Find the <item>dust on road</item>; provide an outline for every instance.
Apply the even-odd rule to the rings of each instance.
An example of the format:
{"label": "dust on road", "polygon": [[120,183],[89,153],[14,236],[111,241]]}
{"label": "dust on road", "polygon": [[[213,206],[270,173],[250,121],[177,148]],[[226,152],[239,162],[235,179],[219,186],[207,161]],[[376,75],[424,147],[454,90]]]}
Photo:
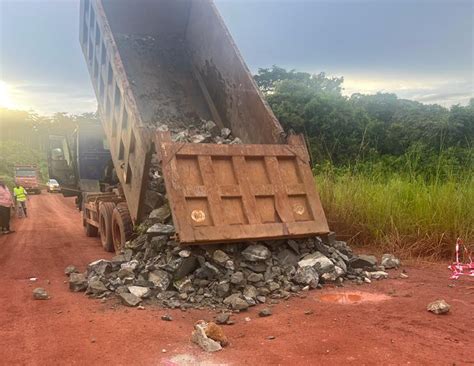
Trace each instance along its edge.
{"label": "dust on road", "polygon": [[[144,310],[125,308],[112,299],[104,303],[69,291],[63,269],[72,263],[82,270],[92,259],[112,257],[103,251],[97,239],[84,237],[80,214],[74,207],[73,200],[50,194],[43,194],[30,199],[30,218],[13,221],[14,234],[0,236],[0,364],[51,365],[65,364],[92,365],[98,364],[169,365],[209,364],[248,365],[286,364],[299,365],[332,364],[377,365],[420,364],[433,365],[474,363],[472,348],[474,316],[474,280],[466,277],[452,283],[445,264],[406,267],[410,278],[381,281],[368,285],[308,292],[303,298],[284,301],[272,308],[273,316],[261,318],[257,315],[261,307],[254,307],[248,312],[232,315],[237,324],[223,327],[231,344],[222,351],[214,354],[205,354],[189,340],[195,322],[200,319],[210,320],[216,314],[208,311],[171,311],[149,306]],[[321,296],[343,292],[383,297],[383,301],[321,302]],[[449,315],[439,317],[426,311],[426,304],[441,297],[453,306]],[[36,287],[44,287],[51,296],[50,300],[34,301],[31,292]],[[166,323],[160,319],[163,314],[171,314],[174,320]],[[30,282],[31,277],[39,278],[36,282]]]}

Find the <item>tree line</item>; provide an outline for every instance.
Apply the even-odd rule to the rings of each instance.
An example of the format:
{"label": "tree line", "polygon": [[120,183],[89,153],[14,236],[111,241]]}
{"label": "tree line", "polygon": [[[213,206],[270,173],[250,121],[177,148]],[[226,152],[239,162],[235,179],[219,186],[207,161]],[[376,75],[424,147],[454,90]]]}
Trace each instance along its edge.
{"label": "tree line", "polygon": [[467,106],[455,105],[449,109],[438,105],[427,105],[411,100],[401,99],[391,93],[378,93],[374,95],[354,94],[349,97],[342,95],[344,78],[340,77],[330,77],[323,73],[313,74],[273,66],[272,68],[259,69],[255,79],[275,114],[286,130],[292,130],[305,135],[309,144],[314,164],[318,167],[328,165],[332,167],[368,170],[378,169],[439,178],[443,176],[462,174],[466,171],[472,172],[473,165],[474,119],[474,98]]}

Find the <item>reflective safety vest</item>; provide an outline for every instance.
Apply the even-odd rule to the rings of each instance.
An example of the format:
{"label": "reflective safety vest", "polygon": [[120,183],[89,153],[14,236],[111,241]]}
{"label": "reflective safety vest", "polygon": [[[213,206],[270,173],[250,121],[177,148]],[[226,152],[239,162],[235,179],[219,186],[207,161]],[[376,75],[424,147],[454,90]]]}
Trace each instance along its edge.
{"label": "reflective safety vest", "polygon": [[25,189],[21,186],[19,188],[15,187],[13,191],[17,201],[21,202],[26,201],[27,197],[27,194]]}

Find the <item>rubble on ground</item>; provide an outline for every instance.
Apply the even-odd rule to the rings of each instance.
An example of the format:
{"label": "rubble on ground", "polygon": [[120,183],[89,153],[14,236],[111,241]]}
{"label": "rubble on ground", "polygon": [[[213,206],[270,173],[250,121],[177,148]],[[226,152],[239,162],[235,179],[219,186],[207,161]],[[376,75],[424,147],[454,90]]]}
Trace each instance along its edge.
{"label": "rubble on ground", "polygon": [[158,304],[167,308],[226,308],[237,311],[243,311],[252,306],[288,298],[304,290],[318,288],[325,284],[333,284],[340,285],[348,281],[360,284],[366,282],[388,278],[383,266],[378,266],[375,257],[354,254],[346,242],[317,237],[297,240],[283,240],[254,243],[237,243],[217,245],[183,247],[171,237],[173,230],[163,230],[159,229],[145,233],[127,243],[123,254],[117,255],[110,260],[99,260],[89,263],[86,274],[72,273],[69,279],[69,286],[72,291],[85,291],[89,296],[99,298],[116,294],[126,306],[135,306],[144,301]]}
{"label": "rubble on ground", "polygon": [[[168,308],[225,308],[237,311],[244,311],[257,304],[274,303],[303,291],[318,288],[327,283],[341,285],[347,280],[361,284],[388,277],[383,263],[388,264],[388,268],[398,267],[401,262],[391,255],[384,255],[380,267],[376,257],[368,255],[355,255],[345,242],[336,240],[333,232],[325,237],[314,237],[296,240],[281,240],[184,247],[174,240],[175,231],[169,206],[165,196],[166,191],[162,174],[156,159],[152,160],[152,167],[149,172],[150,180],[145,202],[148,207],[148,217],[138,228],[136,237],[127,243],[122,253],[109,260],[97,260],[88,265],[86,273],[78,274],[75,266],[68,266],[65,272],[70,275],[69,284],[71,291],[85,291],[90,297],[103,298],[116,294],[126,306],[136,306],[143,303],[155,303]],[[227,128],[219,129],[213,121],[199,121],[184,129],[171,125],[159,125],[158,129],[171,131],[172,140],[183,142],[233,144],[240,143],[240,139],[232,137],[232,132]]]}
{"label": "rubble on ground", "polygon": [[449,312],[451,307],[445,300],[437,300],[433,302],[432,302],[427,305],[427,310],[433,313],[438,315],[443,314],[445,314]]}

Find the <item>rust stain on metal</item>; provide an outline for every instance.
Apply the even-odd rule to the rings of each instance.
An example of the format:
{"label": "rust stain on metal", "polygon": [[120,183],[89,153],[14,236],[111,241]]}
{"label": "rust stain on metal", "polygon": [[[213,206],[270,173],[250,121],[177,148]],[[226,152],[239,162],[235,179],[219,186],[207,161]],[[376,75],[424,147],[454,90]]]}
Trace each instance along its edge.
{"label": "rust stain on metal", "polygon": [[312,236],[329,232],[328,225],[315,186],[308,160],[301,160],[305,155],[305,146],[300,144],[301,139],[290,139],[289,145],[241,145],[185,144],[172,142],[168,132],[157,132],[155,142],[162,158],[162,167],[168,196],[178,236],[181,244],[197,244]]}

